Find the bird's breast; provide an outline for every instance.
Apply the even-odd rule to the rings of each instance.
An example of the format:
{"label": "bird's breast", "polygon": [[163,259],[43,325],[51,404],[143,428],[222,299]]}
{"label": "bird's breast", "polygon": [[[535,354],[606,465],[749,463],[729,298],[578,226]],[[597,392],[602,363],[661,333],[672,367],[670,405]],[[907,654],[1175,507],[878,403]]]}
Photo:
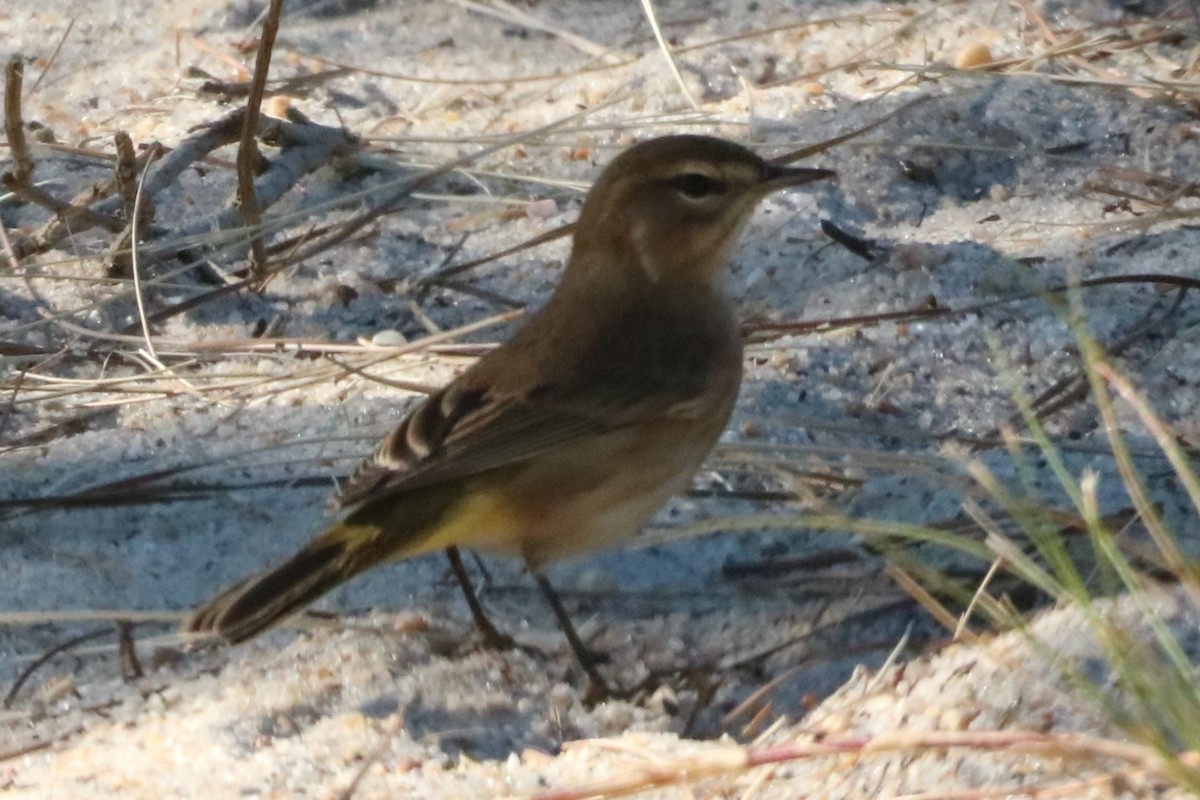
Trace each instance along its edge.
{"label": "bird's breast", "polygon": [[724,420],[664,419],[584,440],[560,453],[549,455],[495,479],[505,513],[512,522],[503,539],[491,535],[477,544],[481,548],[522,555],[532,566],[610,547],[631,536],[660,509],[670,496],[686,488],[691,478],[719,436]]}

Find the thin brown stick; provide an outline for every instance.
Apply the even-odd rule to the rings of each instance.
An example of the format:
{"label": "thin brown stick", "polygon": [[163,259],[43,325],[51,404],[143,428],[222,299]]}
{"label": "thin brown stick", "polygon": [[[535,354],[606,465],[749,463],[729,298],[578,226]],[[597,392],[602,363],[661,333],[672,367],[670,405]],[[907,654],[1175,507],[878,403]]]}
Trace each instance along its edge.
{"label": "thin brown stick", "polygon": [[64,740],[74,735],[83,729],[71,731],[57,739],[52,739],[35,742],[29,744],[7,752],[0,753],[0,762],[20,758],[32,753],[52,747],[58,741]]}
{"label": "thin brown stick", "polygon": [[[273,159],[268,169],[254,179],[256,198],[261,207],[270,206],[290,190],[304,176],[329,163],[331,159],[350,153],[357,145],[357,139],[341,129],[306,121],[302,122],[260,117],[258,124],[258,136],[264,142],[280,148],[281,154]],[[234,205],[224,209],[212,219],[206,219],[176,232],[168,239],[144,246],[141,256],[144,262],[149,263],[178,255],[181,250],[192,248],[207,253],[219,252],[226,247],[242,247],[242,232],[244,217],[240,207]],[[164,185],[158,174],[165,167],[158,170],[146,180],[143,191],[149,198]],[[263,229],[279,227],[280,221],[270,221],[264,225],[260,219],[260,231],[250,231],[251,235],[261,236]],[[275,268],[273,264],[265,269],[268,274]],[[215,232],[229,232],[221,237]]]}
{"label": "thin brown stick", "polygon": [[261,211],[254,183],[255,174],[263,159],[257,147],[258,122],[274,44],[277,35],[283,0],[271,0],[265,19],[257,53],[255,71],[250,92],[247,100],[237,159],[238,195],[241,211],[246,227],[252,231],[251,245],[251,273],[257,278],[256,287],[261,287],[265,278],[267,259],[262,233],[258,230],[262,220]]}
{"label": "thin brown stick", "polygon": [[116,153],[116,159],[114,174],[115,185],[124,207],[125,218],[131,221],[134,217],[134,208],[137,191],[137,171],[135,151],[131,138],[126,131],[117,131],[114,135],[114,142]]}
{"label": "thin brown stick", "polygon": [[814,154],[828,150],[835,146],[859,137],[879,127],[889,121],[912,111],[919,106],[933,99],[934,95],[923,95],[910,102],[906,103],[889,113],[865,125],[859,127],[844,134],[824,140],[816,144],[799,148],[772,159],[772,163],[786,165],[802,159]]}
{"label": "thin brown stick", "polygon": [[17,678],[3,700],[2,706],[6,709],[11,708],[13,702],[21,689],[38,669],[58,655],[79,645],[110,633],[110,628],[107,627],[81,634],[61,642],[48,650],[28,665]]}
{"label": "thin brown stick", "polygon": [[444,266],[418,278],[414,283],[414,287],[421,287],[438,284],[446,279],[485,264],[563,237],[572,234],[575,223],[572,222],[534,236],[514,246],[463,263]]}
{"label": "thin brown stick", "polygon": [[[116,154],[112,182],[123,205],[121,212],[126,222],[126,228],[110,249],[113,254],[112,263],[108,272],[110,277],[125,277],[129,274],[131,257],[136,237],[137,221],[134,216],[138,198],[137,161],[132,140],[125,131],[119,131],[113,135]],[[138,288],[135,275],[135,293]]]}
{"label": "thin brown stick", "polygon": [[67,39],[71,33],[76,23],[76,18],[71,18],[66,28],[58,41],[45,66],[25,95],[26,98],[30,97],[37,92],[41,84],[56,62]]}
{"label": "thin brown stick", "polygon": [[[308,122],[299,123],[276,119],[260,119],[258,125],[259,136],[277,143],[287,151],[258,182],[257,198],[276,198],[286,191],[297,178],[328,162],[330,156],[340,154],[355,146],[355,140],[340,129]],[[115,216],[125,204],[124,198],[111,195],[115,188],[115,179],[78,194],[71,202],[61,217],[56,216],[24,240],[13,243],[17,258],[53,248],[69,237],[101,224],[106,230],[121,234],[126,221]],[[240,108],[216,122],[197,128],[197,133],[162,156],[162,147],[152,148],[138,155],[135,173],[142,171],[151,160],[160,159],[143,183],[143,203],[148,205],[159,192],[177,180],[182,172],[220,147],[237,142],[246,110]],[[214,224],[208,220],[176,233],[169,241],[145,245],[141,258],[148,263],[176,254],[182,246],[181,241],[196,236],[210,235],[210,229],[226,230],[241,225],[241,211],[235,207],[218,215]]]}
{"label": "thin brown stick", "polygon": [[383,736],[379,744],[364,758],[362,763],[350,782],[337,796],[337,800],[350,800],[370,769],[380,761],[392,745],[393,741],[405,727],[406,720],[403,713],[397,712],[395,721],[388,731]]}
{"label": "thin brown stick", "polygon": [[[14,170],[4,174],[1,181],[4,187],[23,200],[43,207],[62,217],[81,211],[72,207],[69,203],[59,200],[30,182],[36,166],[30,153],[24,131],[25,127],[22,114],[21,101],[24,68],[22,55],[16,54],[9,59],[5,71],[4,128],[14,164]],[[118,219],[96,215],[91,222],[113,232],[119,232],[124,226]],[[24,254],[19,243],[13,251],[18,258]]]}
{"label": "thin brown stick", "polygon": [[10,57],[5,69],[4,127],[14,166],[13,170],[5,175],[5,182],[12,181],[19,184],[27,183],[35,168],[24,133],[24,126],[21,108],[21,99],[24,69],[23,58],[19,53]]}
{"label": "thin brown stick", "polygon": [[0,247],[8,260],[10,267],[16,267],[21,261],[14,248],[11,240],[8,234],[7,226],[4,224],[2,219],[0,219]]}
{"label": "thin brown stick", "polygon": [[[107,221],[122,222],[117,216],[121,206],[120,198],[111,197],[117,188],[115,174],[106,181],[92,186],[76,194],[69,202],[69,210],[62,216],[54,216],[38,229],[24,238],[15,250],[18,257],[48,250],[70,236],[98,226],[111,231]],[[162,151],[161,147],[149,148],[137,157],[133,171],[135,175],[142,170],[149,161],[160,156]]]}
{"label": "thin brown stick", "polygon": [[119,647],[118,653],[123,677],[126,681],[136,680],[144,677],[145,673],[137,653],[136,642],[133,636],[133,632],[135,625],[131,620],[117,620],[118,639]]}
{"label": "thin brown stick", "polygon": [[290,263],[301,262],[318,254],[343,241],[375,220],[395,210],[403,201],[438,177],[465,166],[512,146],[530,141],[591,115],[600,110],[625,101],[629,95],[622,94],[579,112],[533,129],[508,136],[475,152],[451,160],[425,170],[413,176],[396,181],[388,187],[390,191],[378,205],[348,220],[334,233],[298,252],[292,258]]}
{"label": "thin brown stick", "polygon": [[[253,287],[260,280],[260,276],[252,276],[222,285],[214,289],[192,297],[146,316],[148,323],[160,323],[191,310],[213,300],[239,291],[244,288]],[[263,277],[268,277],[289,267],[297,262],[287,257],[270,265]],[[128,336],[133,331],[137,331],[139,323],[133,323],[114,335],[103,336],[95,334],[98,339]]]}
{"label": "thin brown stick", "polygon": [[[314,89],[352,72],[350,67],[336,67],[323,72],[270,81],[264,89],[264,96],[274,96],[283,95],[291,97],[304,96],[311,93]],[[233,81],[228,82],[212,80],[207,81],[198,88],[198,93],[216,95],[226,100],[249,96],[253,89],[253,82]]]}
{"label": "thin brown stick", "polygon": [[1157,273],[1140,273],[1132,275],[1118,275],[1089,279],[1066,285],[1061,285],[1013,295],[989,301],[956,308],[943,306],[905,309],[897,311],[800,321],[766,322],[749,323],[743,326],[743,335],[748,341],[758,343],[783,335],[799,335],[850,327],[875,325],[887,322],[901,322],[955,315],[973,314],[1021,300],[1065,293],[1077,289],[1126,284],[1150,284],[1174,287],[1182,291],[1200,289],[1200,280],[1189,276]]}

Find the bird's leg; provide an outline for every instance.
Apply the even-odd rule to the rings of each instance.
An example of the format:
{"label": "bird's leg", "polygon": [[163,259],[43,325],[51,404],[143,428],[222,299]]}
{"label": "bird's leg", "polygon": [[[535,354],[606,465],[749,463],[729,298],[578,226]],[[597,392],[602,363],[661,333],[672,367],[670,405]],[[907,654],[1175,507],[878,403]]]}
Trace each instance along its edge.
{"label": "bird's leg", "polygon": [[561,602],[560,598],[548,580],[538,571],[532,569],[532,574],[546,600],[551,607],[564,634],[572,650],[583,669],[592,683],[593,691],[602,698],[616,696],[621,693],[614,691],[600,674],[597,665],[606,660],[605,656],[591,649],[584,644]]}
{"label": "bird's leg", "polygon": [[456,546],[449,546],[445,551],[453,572],[462,590],[470,610],[476,629],[482,637],[486,647],[499,650],[511,649],[516,646],[515,640],[498,630],[485,613]]}

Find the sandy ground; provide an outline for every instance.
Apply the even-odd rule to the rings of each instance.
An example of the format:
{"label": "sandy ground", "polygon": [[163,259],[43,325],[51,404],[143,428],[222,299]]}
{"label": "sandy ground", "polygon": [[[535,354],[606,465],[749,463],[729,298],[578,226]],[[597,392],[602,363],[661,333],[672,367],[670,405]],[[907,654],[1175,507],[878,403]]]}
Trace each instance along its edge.
{"label": "sandy ground", "polygon": [[[972,489],[960,453],[1014,415],[1014,390],[1035,398],[1078,367],[1077,346],[1060,310],[1036,291],[1069,280],[1162,274],[1200,278],[1193,178],[1200,151],[1197,18],[1187,3],[994,3],[656,3],[695,109],[672,77],[639,5],[631,0],[500,5],[345,2],[289,8],[271,72],[279,80],[350,68],[286,91],[293,109],[366,138],[367,149],[312,174],[273,208],[282,238],[355,213],[399,176],[559,120],[566,123],[439,180],[353,241],[279,273],[263,293],[234,293],[155,325],[157,368],[141,343],[132,281],[104,279],[111,237],[85,233],[0,272],[0,334],[7,404],[0,434],[0,681],[15,689],[0,712],[0,789],[12,797],[310,797],[524,796],[695,757],[714,764],[734,741],[776,744],[894,732],[1029,730],[1120,737],[1118,726],[1020,634],[942,647],[948,635],[885,575],[875,547],[861,536],[804,523],[814,513],[959,526]],[[585,704],[582,678],[531,582],[515,563],[485,558],[484,604],[528,648],[503,654],[477,649],[465,609],[439,556],[375,570],[319,603],[337,619],[309,619],[236,649],[181,642],[173,628],[183,611],[242,575],[286,554],[323,526],[331,487],[406,411],[415,395],[379,380],[436,386],[468,361],[471,350],[401,353],[351,344],[409,341],[545,300],[569,248],[561,238],[406,296],[404,280],[499,251],[571,221],[591,177],[628,142],[669,131],[718,132],[774,155],[852,131],[895,112],[881,127],[806,162],[838,169],[838,180],[764,202],[731,266],[730,288],[752,333],[743,392],[728,435],[688,496],[674,500],[638,542],[551,571],[616,683],[660,677],[633,700]],[[209,2],[45,2],[0,10],[6,50],[27,56],[24,111],[42,188],[64,198],[110,175],[113,132],[173,147],[241,102],[204,90],[205,82],[248,79],[260,6]],[[1111,760],[924,748],[914,753],[803,762],[699,784],[698,796],[879,796],[932,789],[1076,785],[1115,768]],[[1133,280],[1087,290],[1087,322],[1184,445],[1200,439],[1200,309],[1153,282]],[[1071,401],[1046,418],[1070,476],[1097,475],[1099,512],[1121,517],[1131,508],[1093,404]],[[233,191],[232,148],[190,169],[155,198],[156,240],[212,229]],[[1131,408],[1118,404],[1116,419],[1164,516],[1190,553],[1199,546],[1196,512]],[[1044,454],[989,444],[973,458],[1038,505],[1072,509]],[[1081,619],[1063,609],[1039,618],[1034,631],[1108,695],[1115,687]],[[170,261],[148,273],[142,296],[151,313],[212,288]],[[966,309],[966,313],[781,335],[778,325],[915,309]],[[348,345],[345,352],[303,357],[288,349],[237,349],[260,336]],[[43,225],[47,212],[5,195],[0,216],[9,233]],[[1196,625],[1186,595],[1163,591],[1152,607],[1180,632]],[[130,618],[141,675],[119,653],[112,618]],[[832,241],[822,221],[870,242],[868,259]],[[508,330],[497,322],[454,340],[486,345]],[[1149,636],[1128,601],[1114,607],[1134,637]],[[961,71],[984,46],[1003,70]],[[27,668],[56,645],[96,632],[30,673]],[[239,269],[240,255],[207,252],[219,270]],[[1141,773],[1126,777],[1133,793],[1157,788]]]}

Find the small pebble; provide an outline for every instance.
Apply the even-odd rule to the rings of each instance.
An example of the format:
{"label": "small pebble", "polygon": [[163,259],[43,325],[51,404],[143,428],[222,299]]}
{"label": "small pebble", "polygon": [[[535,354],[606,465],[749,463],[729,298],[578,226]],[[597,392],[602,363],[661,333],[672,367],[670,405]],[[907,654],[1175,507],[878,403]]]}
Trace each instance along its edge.
{"label": "small pebble", "polygon": [[559,211],[557,203],[554,199],[548,198],[534,201],[527,204],[524,209],[526,216],[533,219],[546,219],[555,216]]}
{"label": "small pebble", "polygon": [[286,119],[287,115],[292,103],[291,98],[280,95],[276,95],[265,100],[262,105],[262,112],[268,116],[280,119]]}
{"label": "small pebble", "polygon": [[382,330],[373,335],[371,342],[373,345],[381,347],[392,347],[401,346],[407,343],[407,339],[401,332],[394,330]]}
{"label": "small pebble", "polygon": [[993,58],[988,46],[982,43],[976,42],[966,46],[959,51],[955,58],[955,66],[960,69],[973,69],[993,63]]}

